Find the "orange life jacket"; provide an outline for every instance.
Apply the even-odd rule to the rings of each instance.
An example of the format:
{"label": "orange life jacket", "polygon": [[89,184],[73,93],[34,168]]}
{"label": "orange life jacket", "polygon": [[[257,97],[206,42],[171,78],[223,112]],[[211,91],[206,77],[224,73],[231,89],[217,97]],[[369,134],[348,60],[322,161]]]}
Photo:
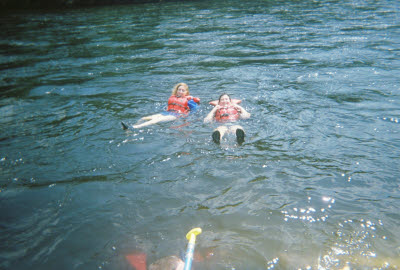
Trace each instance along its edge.
{"label": "orange life jacket", "polygon": [[187,114],[190,110],[189,106],[188,105],[188,100],[187,96],[183,97],[178,97],[174,95],[172,95],[168,100],[168,104],[167,111],[175,111],[180,113]]}
{"label": "orange life jacket", "polygon": [[240,115],[238,111],[235,107],[231,106],[227,107],[226,107],[218,109],[215,113],[215,118],[217,122],[233,122],[239,119],[240,117]]}

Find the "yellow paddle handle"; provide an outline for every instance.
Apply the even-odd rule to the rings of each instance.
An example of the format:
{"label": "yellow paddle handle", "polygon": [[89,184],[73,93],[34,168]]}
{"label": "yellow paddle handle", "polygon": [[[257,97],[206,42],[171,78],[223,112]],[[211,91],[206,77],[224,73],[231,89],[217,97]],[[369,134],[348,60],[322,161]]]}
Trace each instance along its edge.
{"label": "yellow paddle handle", "polygon": [[202,229],[200,228],[195,228],[191,230],[187,233],[186,237],[189,242],[189,243],[193,243],[194,244],[196,240],[196,236],[202,233]]}

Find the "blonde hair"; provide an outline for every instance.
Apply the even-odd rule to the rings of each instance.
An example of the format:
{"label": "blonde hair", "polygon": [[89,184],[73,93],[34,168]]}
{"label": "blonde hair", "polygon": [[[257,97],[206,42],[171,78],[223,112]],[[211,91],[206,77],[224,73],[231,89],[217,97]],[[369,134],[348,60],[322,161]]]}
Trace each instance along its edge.
{"label": "blonde hair", "polygon": [[185,83],[179,83],[175,85],[172,91],[172,95],[176,95],[177,91],[180,86],[182,86],[186,89],[187,93],[187,95],[190,95],[189,88],[187,84]]}

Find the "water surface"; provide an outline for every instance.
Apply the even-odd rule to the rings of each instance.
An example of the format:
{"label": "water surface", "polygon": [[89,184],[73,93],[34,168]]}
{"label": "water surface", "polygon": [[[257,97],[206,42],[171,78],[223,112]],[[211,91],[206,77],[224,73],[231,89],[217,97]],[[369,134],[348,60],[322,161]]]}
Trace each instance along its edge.
{"label": "water surface", "polygon": [[[399,267],[400,248],[399,139],[400,97],[399,93],[400,45],[399,3],[391,1],[193,1],[104,7],[72,10],[2,14],[0,30],[0,97],[0,149],[1,269],[132,269],[124,257],[128,254],[145,251],[149,263],[164,256],[181,253],[186,247],[185,235],[192,227],[202,227],[203,233],[198,237],[196,249],[201,260],[193,265],[199,269],[341,269],[347,265],[355,269],[395,269]],[[211,139],[212,125],[201,122],[211,108],[207,101],[215,99],[224,91],[239,99],[253,117],[241,123],[246,131],[246,141],[240,148],[231,140],[216,146]],[[134,124],[140,117],[164,110],[172,87],[179,82],[188,82],[192,95],[202,98],[201,110],[191,117],[136,130],[122,131],[120,121]]]}

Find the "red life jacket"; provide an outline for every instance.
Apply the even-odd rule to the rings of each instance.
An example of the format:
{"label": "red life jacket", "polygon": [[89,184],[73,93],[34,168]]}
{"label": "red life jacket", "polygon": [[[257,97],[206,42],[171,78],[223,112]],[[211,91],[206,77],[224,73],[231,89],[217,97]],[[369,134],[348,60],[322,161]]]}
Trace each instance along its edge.
{"label": "red life jacket", "polygon": [[188,100],[187,96],[183,97],[178,97],[174,95],[173,95],[169,98],[168,103],[167,111],[175,111],[180,113],[187,114],[190,110],[189,106],[188,105]]}
{"label": "red life jacket", "polygon": [[226,107],[218,109],[215,113],[215,118],[217,122],[233,122],[239,119],[240,117],[240,115],[238,111],[235,107],[231,106],[227,107]]}

